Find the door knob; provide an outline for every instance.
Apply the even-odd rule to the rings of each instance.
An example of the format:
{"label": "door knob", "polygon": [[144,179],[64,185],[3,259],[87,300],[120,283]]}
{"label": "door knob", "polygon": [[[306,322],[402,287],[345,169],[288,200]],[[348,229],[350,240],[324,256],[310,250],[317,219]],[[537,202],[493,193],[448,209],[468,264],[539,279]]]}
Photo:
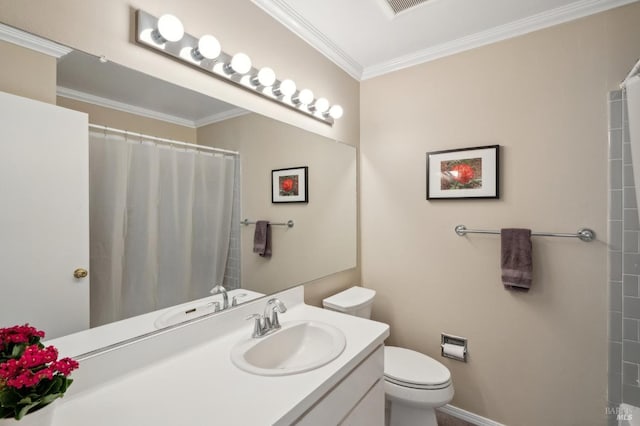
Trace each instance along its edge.
{"label": "door knob", "polygon": [[82,268],[79,268],[75,270],[73,274],[75,278],[79,279],[84,278],[88,276],[88,272],[87,270]]}

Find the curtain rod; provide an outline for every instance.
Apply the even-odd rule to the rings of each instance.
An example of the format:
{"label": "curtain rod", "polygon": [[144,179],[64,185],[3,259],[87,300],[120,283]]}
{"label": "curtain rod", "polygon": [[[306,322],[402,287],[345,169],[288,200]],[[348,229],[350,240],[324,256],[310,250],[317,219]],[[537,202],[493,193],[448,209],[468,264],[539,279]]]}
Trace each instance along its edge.
{"label": "curtain rod", "polygon": [[113,128],[101,125],[89,124],[90,128],[112,132],[140,138],[148,139],[154,141],[185,147],[226,154],[231,155],[239,155],[239,152],[210,147],[208,146],[195,144],[167,139],[149,135],[123,130]]}

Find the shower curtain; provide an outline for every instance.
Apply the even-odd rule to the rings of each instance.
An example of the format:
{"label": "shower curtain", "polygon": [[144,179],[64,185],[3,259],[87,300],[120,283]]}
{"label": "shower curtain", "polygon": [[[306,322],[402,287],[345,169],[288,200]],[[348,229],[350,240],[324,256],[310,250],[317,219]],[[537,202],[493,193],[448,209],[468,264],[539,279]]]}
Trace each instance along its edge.
{"label": "shower curtain", "polygon": [[90,130],[90,211],[91,327],[104,324],[209,295],[210,290],[216,283],[222,283],[228,251],[232,216],[233,182],[236,159],[232,156],[162,145],[138,136],[133,137],[102,130]]}

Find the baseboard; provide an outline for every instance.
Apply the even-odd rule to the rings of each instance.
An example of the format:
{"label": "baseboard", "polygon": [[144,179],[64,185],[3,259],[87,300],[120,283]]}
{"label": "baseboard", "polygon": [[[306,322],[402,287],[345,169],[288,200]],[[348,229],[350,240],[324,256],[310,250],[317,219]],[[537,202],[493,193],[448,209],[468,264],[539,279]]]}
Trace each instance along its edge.
{"label": "baseboard", "polygon": [[448,404],[444,406],[436,409],[451,416],[455,417],[473,424],[477,426],[506,426],[502,424],[489,419],[470,412],[457,407]]}

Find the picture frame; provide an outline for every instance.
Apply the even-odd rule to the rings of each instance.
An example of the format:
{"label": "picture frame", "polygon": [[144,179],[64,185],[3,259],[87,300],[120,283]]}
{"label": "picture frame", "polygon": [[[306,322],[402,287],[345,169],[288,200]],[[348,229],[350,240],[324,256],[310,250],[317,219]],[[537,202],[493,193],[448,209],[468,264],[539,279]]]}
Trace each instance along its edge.
{"label": "picture frame", "polygon": [[302,167],[288,168],[272,170],[272,203],[308,203],[309,199],[308,182],[308,167],[304,166]]}
{"label": "picture frame", "polygon": [[426,173],[426,200],[456,199],[499,199],[499,145],[490,145],[466,148],[427,152],[426,157],[427,162]]}

